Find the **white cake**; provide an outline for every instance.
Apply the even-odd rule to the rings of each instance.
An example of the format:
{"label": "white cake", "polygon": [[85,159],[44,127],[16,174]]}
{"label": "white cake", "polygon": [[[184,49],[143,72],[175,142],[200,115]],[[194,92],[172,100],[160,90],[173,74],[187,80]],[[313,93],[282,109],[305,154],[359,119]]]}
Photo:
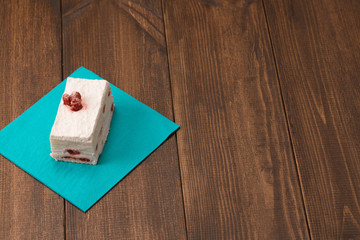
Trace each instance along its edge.
{"label": "white cake", "polygon": [[55,121],[50,134],[51,154],[54,159],[63,161],[90,164],[97,164],[98,158],[102,151],[107,138],[113,113],[114,107],[113,97],[110,90],[110,84],[105,80],[92,80],[68,77],[65,91],[60,103]]}

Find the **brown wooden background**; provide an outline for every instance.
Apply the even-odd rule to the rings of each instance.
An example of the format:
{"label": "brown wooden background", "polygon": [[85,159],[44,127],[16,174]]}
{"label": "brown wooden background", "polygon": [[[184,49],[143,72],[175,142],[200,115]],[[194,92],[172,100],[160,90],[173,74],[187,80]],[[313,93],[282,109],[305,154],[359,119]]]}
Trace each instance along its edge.
{"label": "brown wooden background", "polygon": [[85,214],[1,156],[0,161],[0,239],[360,239],[360,1],[356,0],[134,0],[22,0],[14,1],[0,0],[0,130],[8,124],[80,66],[85,66],[180,125],[181,129],[167,141]]}

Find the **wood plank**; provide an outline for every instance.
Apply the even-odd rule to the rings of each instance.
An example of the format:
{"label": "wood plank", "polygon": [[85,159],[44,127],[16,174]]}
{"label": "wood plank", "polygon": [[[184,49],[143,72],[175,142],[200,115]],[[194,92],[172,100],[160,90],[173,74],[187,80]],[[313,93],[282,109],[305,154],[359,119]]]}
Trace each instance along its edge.
{"label": "wood plank", "polygon": [[[136,3],[125,1],[86,1],[76,2],[68,0],[63,0],[64,72],[66,76],[79,67],[84,66],[98,74],[167,117],[173,119],[165,43],[161,13],[161,5],[159,1],[146,2],[142,1]],[[92,208],[85,214],[70,204],[66,203],[66,229],[67,239],[182,239],[186,238],[177,151],[174,135],[133,171]]]}
{"label": "wood plank", "polygon": [[[23,0],[19,1],[0,1],[0,50],[0,130],[25,111],[61,81],[61,45],[60,37],[61,25],[60,2],[40,0],[35,2]],[[63,219],[64,215],[64,200],[45,186],[0,155],[0,239],[63,239],[64,235]]]}
{"label": "wood plank", "polygon": [[168,47],[170,73],[174,102],[175,119],[182,127],[178,134],[178,147],[182,181],[188,237],[192,239],[309,239],[298,181],[278,84],[263,8],[261,1],[217,1],[175,0],[163,2],[166,36]]}
{"label": "wood plank", "polygon": [[360,55],[360,2],[356,0],[343,1],[337,0],[303,1],[299,0],[270,0],[265,3],[284,100],[301,181],[312,239],[360,239],[360,233],[360,147],[360,130],[358,120],[360,116],[360,87],[359,83],[360,75],[359,69]]}

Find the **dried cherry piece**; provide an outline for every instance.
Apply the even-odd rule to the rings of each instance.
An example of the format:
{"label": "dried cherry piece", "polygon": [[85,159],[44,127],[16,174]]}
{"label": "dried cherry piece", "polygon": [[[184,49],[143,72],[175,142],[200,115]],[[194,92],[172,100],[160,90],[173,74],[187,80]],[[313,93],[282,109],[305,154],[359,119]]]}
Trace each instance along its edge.
{"label": "dried cherry piece", "polygon": [[66,105],[70,106],[71,98],[69,94],[65,93],[65,95],[64,93],[62,97],[64,105]]}
{"label": "dried cherry piece", "polygon": [[64,105],[66,105],[70,106],[70,110],[73,111],[79,111],[83,107],[81,103],[81,94],[79,92],[75,91],[70,94],[72,95],[66,94],[68,93],[63,94],[62,98],[64,103]]}
{"label": "dried cherry piece", "polygon": [[71,107],[70,109],[73,111],[77,111],[81,109],[82,109],[81,100],[78,98],[72,98],[71,101],[70,105]]}
{"label": "dried cherry piece", "polygon": [[76,98],[80,100],[81,100],[81,94],[79,92],[75,91],[74,90],[71,94],[71,98]]}

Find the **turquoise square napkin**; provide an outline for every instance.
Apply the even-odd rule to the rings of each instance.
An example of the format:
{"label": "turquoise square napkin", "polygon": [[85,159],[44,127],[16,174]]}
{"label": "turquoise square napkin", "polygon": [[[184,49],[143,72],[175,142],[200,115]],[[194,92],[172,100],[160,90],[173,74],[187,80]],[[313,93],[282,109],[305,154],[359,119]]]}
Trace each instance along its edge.
{"label": "turquoise square napkin", "polygon": [[[152,109],[111,84],[111,90],[114,98],[115,106],[109,134],[102,154],[96,166],[64,162],[58,162],[49,156],[50,152],[49,136],[57,113],[58,106],[66,85],[66,79],[16,119],[0,131],[0,153],[8,159],[80,209],[85,212],[152,152],[175,131],[180,127]],[[69,76],[75,78],[98,79],[103,78],[82,67]]]}

